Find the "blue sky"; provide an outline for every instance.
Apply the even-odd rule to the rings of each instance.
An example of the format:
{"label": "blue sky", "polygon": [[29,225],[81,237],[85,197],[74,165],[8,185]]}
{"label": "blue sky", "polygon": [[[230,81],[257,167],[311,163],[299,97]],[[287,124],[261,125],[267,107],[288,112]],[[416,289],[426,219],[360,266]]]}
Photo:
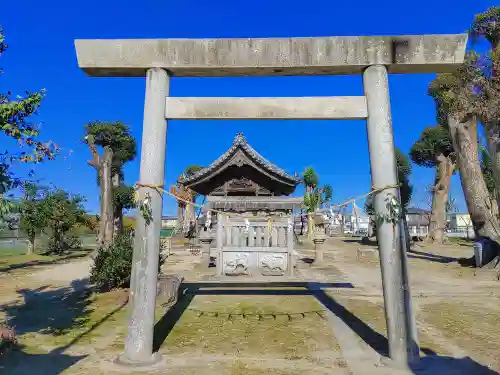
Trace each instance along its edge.
{"label": "blue sky", "polygon": [[[91,120],[121,120],[130,126],[140,146],[144,97],[144,78],[89,78],[78,68],[73,41],[79,38],[144,38],[267,37],[457,33],[466,31],[474,15],[493,5],[493,1],[479,0],[458,4],[456,0],[384,1],[368,1],[344,2],[329,0],[310,1],[236,0],[203,1],[199,0],[137,1],[96,0],[76,1],[3,0],[0,21],[10,48],[0,60],[4,73],[0,80],[0,90],[21,94],[26,90],[47,89],[38,119],[43,122],[42,137],[57,142],[71,156],[36,166],[38,178],[87,197],[87,208],[94,213],[99,208],[95,172],[86,162],[91,156],[81,140],[84,125]],[[370,178],[365,121],[170,121],[168,125],[166,172],[166,185],[172,184],[187,164],[208,165],[229,147],[236,133],[242,131],[252,146],[268,159],[291,173],[303,171],[308,165],[316,168],[322,183],[332,184],[335,202],[341,202],[370,190]],[[362,95],[361,76],[341,76],[337,77],[250,77],[228,78],[173,78],[171,84],[171,96],[291,96]],[[391,75],[390,88],[395,144],[406,153],[424,128],[435,123],[434,103],[426,94],[428,84],[434,75]],[[427,200],[426,187],[433,182],[433,170],[414,167],[412,181],[415,185],[414,204],[424,208]],[[138,179],[139,159],[125,167],[126,179],[131,185]],[[461,210],[465,209],[458,176],[453,176],[452,190]],[[174,199],[165,198],[164,214],[175,214]],[[8,143],[3,137],[1,147],[10,147]]]}

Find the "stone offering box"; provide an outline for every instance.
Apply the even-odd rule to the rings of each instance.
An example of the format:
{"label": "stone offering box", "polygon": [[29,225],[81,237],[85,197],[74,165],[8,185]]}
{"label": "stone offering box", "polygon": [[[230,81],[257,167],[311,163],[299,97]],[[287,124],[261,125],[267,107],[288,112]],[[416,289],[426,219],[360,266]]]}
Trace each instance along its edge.
{"label": "stone offering box", "polygon": [[224,217],[219,221],[217,229],[217,270],[219,275],[234,276],[291,276],[293,272],[293,231],[287,217],[254,219],[246,221],[241,218]]}

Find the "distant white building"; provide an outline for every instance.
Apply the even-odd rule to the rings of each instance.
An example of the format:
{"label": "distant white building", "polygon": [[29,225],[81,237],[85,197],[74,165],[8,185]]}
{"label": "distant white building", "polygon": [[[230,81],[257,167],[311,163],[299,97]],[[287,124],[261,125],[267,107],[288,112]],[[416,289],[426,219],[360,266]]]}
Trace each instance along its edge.
{"label": "distant white building", "polygon": [[473,238],[475,235],[471,219],[469,213],[452,213],[447,215],[447,235],[451,237],[460,237]]}
{"label": "distant white building", "polygon": [[[345,234],[355,234],[364,235],[368,233],[369,221],[369,217],[365,215],[359,215],[357,221],[355,215],[335,211],[333,216],[321,212],[315,215],[322,220],[325,225],[325,230],[327,234],[333,235],[342,233],[342,227]],[[298,234],[302,233],[303,234],[307,233],[307,214],[297,215],[294,220],[295,228],[295,232]]]}
{"label": "distant white building", "polygon": [[430,211],[418,208],[407,208],[406,219],[408,225],[408,229],[410,236],[425,237],[429,234],[430,218]]}
{"label": "distant white building", "polygon": [[345,221],[344,222],[344,233],[351,234],[359,234],[364,235],[368,233],[369,224],[370,220],[368,216],[364,215],[359,215],[357,219],[355,215],[349,214],[344,214]]}
{"label": "distant white building", "polygon": [[162,216],[161,220],[162,226],[162,228],[175,228],[178,220],[177,216]]}

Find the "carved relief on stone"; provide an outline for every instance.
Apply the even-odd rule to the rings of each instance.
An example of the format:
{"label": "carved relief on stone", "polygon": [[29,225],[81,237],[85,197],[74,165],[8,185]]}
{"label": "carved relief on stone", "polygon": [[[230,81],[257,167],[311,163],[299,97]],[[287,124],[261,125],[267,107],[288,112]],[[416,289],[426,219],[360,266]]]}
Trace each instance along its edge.
{"label": "carved relief on stone", "polygon": [[239,253],[234,255],[233,259],[226,260],[224,263],[224,274],[229,276],[233,276],[248,275],[248,254],[244,253]]}
{"label": "carved relief on stone", "polygon": [[267,254],[262,257],[260,262],[261,264],[261,272],[263,276],[283,276],[285,273],[286,264],[285,261],[286,254]]}

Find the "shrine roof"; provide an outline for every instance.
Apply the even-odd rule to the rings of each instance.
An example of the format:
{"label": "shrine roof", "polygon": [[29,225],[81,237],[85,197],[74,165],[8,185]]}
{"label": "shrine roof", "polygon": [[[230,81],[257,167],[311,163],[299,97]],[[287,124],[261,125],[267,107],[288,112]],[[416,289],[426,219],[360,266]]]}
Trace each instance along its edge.
{"label": "shrine roof", "polygon": [[207,180],[218,174],[222,170],[226,167],[237,153],[242,151],[248,158],[252,162],[264,172],[268,174],[273,178],[287,185],[295,186],[302,182],[298,176],[293,176],[269,161],[248,144],[246,139],[243,133],[237,133],[230,148],[217,159],[207,167],[200,170],[191,176],[190,177],[179,180],[184,186],[190,187],[202,181]]}

